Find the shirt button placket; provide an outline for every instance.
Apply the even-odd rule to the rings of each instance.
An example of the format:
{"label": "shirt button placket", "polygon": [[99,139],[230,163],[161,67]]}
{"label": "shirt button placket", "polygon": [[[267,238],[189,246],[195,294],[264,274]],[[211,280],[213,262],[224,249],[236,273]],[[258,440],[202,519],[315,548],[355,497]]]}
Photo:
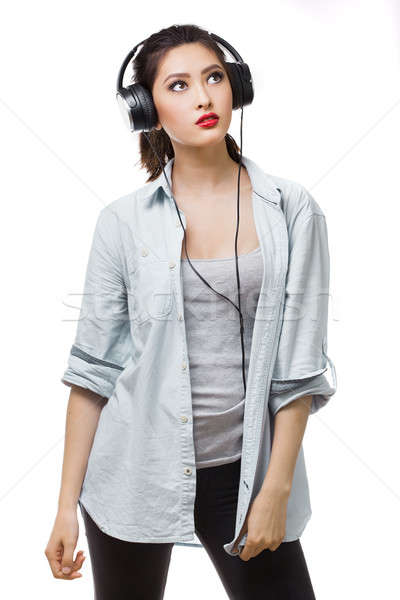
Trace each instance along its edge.
{"label": "shirt button placket", "polygon": [[[186,373],[188,368],[187,362],[184,358],[181,363],[181,369],[182,373]],[[192,467],[186,466],[183,470],[184,475],[188,476],[188,477],[192,475]],[[180,418],[181,423],[189,423],[189,418],[185,415],[181,415]],[[171,260],[168,264],[170,269],[175,269],[176,265],[175,261]],[[179,312],[177,317],[179,321],[183,323],[184,319],[183,313]],[[189,513],[187,516],[188,520],[190,518]],[[177,227],[181,225],[177,222]],[[194,489],[193,492],[194,494]]]}

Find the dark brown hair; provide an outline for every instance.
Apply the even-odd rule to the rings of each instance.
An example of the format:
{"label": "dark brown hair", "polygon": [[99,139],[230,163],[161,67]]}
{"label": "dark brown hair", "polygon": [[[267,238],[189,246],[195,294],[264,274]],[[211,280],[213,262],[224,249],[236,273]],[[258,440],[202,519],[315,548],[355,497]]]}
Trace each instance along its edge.
{"label": "dark brown hair", "polygon": [[[195,25],[188,24],[186,25],[172,25],[153,34],[146,40],[132,62],[134,74],[131,79],[131,83],[139,83],[151,91],[153,87],[160,59],[172,48],[185,44],[199,42],[214,52],[222,65],[226,62],[224,53],[207,31]],[[146,169],[149,175],[146,183],[155,179],[162,171],[159,162],[143,132],[140,132],[139,145],[141,167]],[[146,132],[164,167],[168,160],[174,156],[174,151],[169,135],[162,129],[158,130],[154,129]],[[240,149],[232,136],[227,133],[225,139],[227,150],[231,158],[236,162],[240,163]]]}

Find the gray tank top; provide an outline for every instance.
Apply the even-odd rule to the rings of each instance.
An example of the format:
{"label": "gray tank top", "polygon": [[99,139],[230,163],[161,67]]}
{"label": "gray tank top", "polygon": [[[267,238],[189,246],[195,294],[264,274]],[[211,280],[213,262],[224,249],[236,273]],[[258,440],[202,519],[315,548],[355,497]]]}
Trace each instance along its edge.
{"label": "gray tank top", "polygon": [[[215,466],[235,461],[241,457],[244,407],[244,391],[242,375],[242,355],[238,311],[232,304],[211,290],[192,269],[187,259],[182,257],[182,278],[185,316],[192,395],[193,427],[196,461],[196,468]],[[262,280],[263,266],[261,247],[238,257],[241,294],[241,310],[243,315],[246,383],[254,322]],[[196,269],[212,287],[238,305],[235,256],[221,259],[190,259]]]}

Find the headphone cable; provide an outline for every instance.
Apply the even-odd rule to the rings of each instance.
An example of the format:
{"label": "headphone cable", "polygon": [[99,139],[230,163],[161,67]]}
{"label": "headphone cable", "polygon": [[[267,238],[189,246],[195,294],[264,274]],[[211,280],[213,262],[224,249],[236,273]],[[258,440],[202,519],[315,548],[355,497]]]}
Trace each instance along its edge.
{"label": "headphone cable", "polygon": [[244,394],[246,394],[245,360],[245,351],[243,335],[244,334],[243,317],[240,307],[241,306],[240,295],[240,284],[237,249],[237,242],[239,226],[239,209],[240,187],[240,174],[242,163],[242,133],[243,111],[243,104],[241,110],[240,137],[240,160],[238,170],[237,206],[237,221],[235,239],[235,254],[236,270],[238,293],[238,306],[233,302],[228,297],[214,289],[202,276],[193,265],[191,262],[187,252],[186,237],[186,231],[182,221],[180,213],[174,197],[172,193],[172,190],[164,169],[164,166],[155,148],[151,142],[150,138],[144,130],[143,133],[156,156],[158,160],[171,194],[184,234],[184,240],[185,254],[192,269],[198,276],[210,289],[233,305],[239,311],[240,332],[241,338],[242,360],[242,375],[244,390]]}

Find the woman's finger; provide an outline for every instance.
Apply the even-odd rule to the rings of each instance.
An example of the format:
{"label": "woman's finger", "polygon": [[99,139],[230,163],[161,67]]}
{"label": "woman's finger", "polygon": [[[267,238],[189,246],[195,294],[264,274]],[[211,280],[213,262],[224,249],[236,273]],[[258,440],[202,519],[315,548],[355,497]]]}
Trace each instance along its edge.
{"label": "woman's finger", "polygon": [[82,574],[78,572],[81,568],[86,557],[84,556],[83,551],[80,550],[77,554],[75,561],[73,561],[71,568],[72,569],[70,573],[63,573],[62,568],[62,554],[54,560],[49,560],[52,571],[55,577],[67,580],[74,579],[82,576]]}
{"label": "woman's finger", "polygon": [[[82,550],[79,550],[77,554],[75,559],[72,564],[72,568],[71,573],[67,574],[66,573],[67,578],[75,578],[76,576],[75,574],[80,570],[86,557],[84,555]],[[81,576],[81,574],[78,575]]]}

